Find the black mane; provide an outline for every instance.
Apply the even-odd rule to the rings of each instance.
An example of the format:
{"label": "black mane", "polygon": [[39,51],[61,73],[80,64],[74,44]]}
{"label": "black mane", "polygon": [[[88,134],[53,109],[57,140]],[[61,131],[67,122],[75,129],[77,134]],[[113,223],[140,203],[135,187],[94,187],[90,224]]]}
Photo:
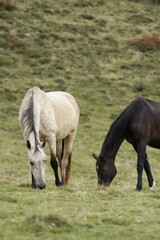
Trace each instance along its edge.
{"label": "black mane", "polygon": [[138,97],[129,105],[125,108],[113,123],[112,123],[102,146],[101,154],[104,155],[106,155],[106,151],[108,156],[109,157],[114,158],[119,148],[126,136],[125,137],[125,132],[130,118],[132,117],[132,113],[134,113],[135,109],[135,107],[139,101],[146,101],[146,99],[142,97]]}

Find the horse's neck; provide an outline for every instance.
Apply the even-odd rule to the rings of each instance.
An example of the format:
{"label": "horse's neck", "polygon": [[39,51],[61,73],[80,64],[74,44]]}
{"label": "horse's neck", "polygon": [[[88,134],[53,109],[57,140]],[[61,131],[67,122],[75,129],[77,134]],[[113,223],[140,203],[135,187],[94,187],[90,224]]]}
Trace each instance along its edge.
{"label": "horse's neck", "polygon": [[40,123],[40,116],[43,102],[42,101],[43,98],[45,98],[45,93],[37,87],[33,87],[33,117],[34,131],[30,134],[31,136],[31,140],[35,146],[35,150],[36,149],[38,144],[39,144],[39,139]]}
{"label": "horse's neck", "polygon": [[125,138],[125,134],[126,124],[123,124],[123,122],[118,120],[119,121],[116,121],[112,124],[108,133],[106,137],[102,146],[101,155],[105,157],[103,158],[107,160],[106,161],[110,159],[111,160],[112,158],[114,162],[117,153],[121,145]]}
{"label": "horse's neck", "polygon": [[105,159],[107,160],[105,161],[109,160],[107,161],[113,160],[114,163],[115,159],[115,158],[118,151],[121,145],[124,140],[124,137],[122,136],[118,139],[116,139],[113,135],[111,138],[107,138],[107,136],[102,146],[101,154],[104,158]]}
{"label": "horse's neck", "polygon": [[121,145],[125,138],[125,134],[128,124],[128,122],[132,113],[132,111],[129,111],[129,107],[127,107],[118,117],[112,124],[110,128],[102,146],[101,155],[103,155],[107,162],[107,159],[115,159],[117,153]]}

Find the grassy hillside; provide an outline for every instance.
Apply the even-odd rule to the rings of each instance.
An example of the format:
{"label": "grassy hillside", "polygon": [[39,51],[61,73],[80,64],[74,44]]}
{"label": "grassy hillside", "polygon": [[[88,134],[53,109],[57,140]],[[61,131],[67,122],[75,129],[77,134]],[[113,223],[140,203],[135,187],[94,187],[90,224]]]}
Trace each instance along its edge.
{"label": "grassy hillside", "polygon": [[[23,1],[15,0],[8,4],[4,1],[0,1],[0,121],[0,146],[1,152],[0,163],[1,185],[0,198],[1,202],[0,217],[0,236],[2,240],[56,239],[54,240],[113,239],[160,239],[160,218],[159,214],[160,202],[160,177],[159,173],[160,165],[158,149],[147,149],[154,177],[157,184],[155,191],[149,192],[145,174],[143,182],[143,190],[139,193],[134,192],[137,177],[136,168],[136,155],[129,143],[123,142],[116,159],[118,173],[110,188],[104,189],[97,188],[97,178],[95,170],[95,163],[91,156],[92,152],[99,153],[102,143],[110,125],[120,112],[137,96],[144,96],[160,102],[160,4],[152,4],[148,1],[86,0],[67,0]],[[48,158],[46,173],[47,189],[41,191],[31,190],[30,185],[30,175],[27,164],[27,151],[25,147],[17,118],[20,104],[27,90],[35,85],[39,86],[43,91],[60,90],[70,92],[76,99],[81,110],[80,124],[74,147],[71,180],[67,187],[58,188],[53,184],[54,177],[49,164],[49,152],[46,146],[46,151]]]}

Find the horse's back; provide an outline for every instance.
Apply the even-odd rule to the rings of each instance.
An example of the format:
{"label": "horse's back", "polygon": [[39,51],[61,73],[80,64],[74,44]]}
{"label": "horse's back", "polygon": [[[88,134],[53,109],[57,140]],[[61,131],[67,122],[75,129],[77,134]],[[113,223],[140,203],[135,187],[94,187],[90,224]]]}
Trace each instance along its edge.
{"label": "horse's back", "polygon": [[46,95],[56,103],[54,104],[58,104],[62,105],[61,103],[65,104],[63,105],[71,104],[75,109],[75,110],[79,112],[79,108],[75,99],[72,95],[66,92],[59,91],[55,91],[53,92],[47,92]]}
{"label": "horse's back", "polygon": [[54,91],[56,92],[50,92],[46,93],[46,95],[50,101],[51,104],[54,110],[55,114],[61,118],[63,114],[63,118],[66,115],[70,115],[70,117],[79,118],[79,109],[78,105],[76,101],[72,95],[66,92]]}
{"label": "horse's back", "polygon": [[40,108],[42,108],[41,113],[41,122],[43,122],[43,127],[41,123],[44,132],[45,129],[50,129],[51,132],[55,132],[56,136],[59,138],[63,138],[67,136],[70,132],[75,131],[75,133],[78,127],[79,117],[79,112],[80,114],[79,108],[73,96],[68,93],[64,92],[56,91],[54,92],[49,92],[45,93],[46,97],[46,99],[45,104]]}
{"label": "horse's back", "polygon": [[153,101],[149,99],[142,97],[138,97],[128,106],[132,106],[136,107],[141,110],[141,109],[148,108],[148,110],[151,110],[160,111],[160,103],[158,102]]}
{"label": "horse's back", "polygon": [[128,135],[130,139],[131,135],[135,142],[137,139],[143,139],[143,140],[147,139],[147,144],[151,146],[156,148],[160,146],[160,103],[151,100],[146,98],[141,97],[137,97],[128,107],[129,112],[130,110],[130,118],[127,129],[128,133],[127,131],[126,137]]}

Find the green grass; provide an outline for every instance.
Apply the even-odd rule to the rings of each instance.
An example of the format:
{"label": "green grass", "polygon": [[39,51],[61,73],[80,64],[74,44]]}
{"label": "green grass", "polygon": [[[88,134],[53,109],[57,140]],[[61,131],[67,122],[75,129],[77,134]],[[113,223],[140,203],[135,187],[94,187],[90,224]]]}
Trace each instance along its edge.
{"label": "green grass", "polygon": [[[97,178],[95,168],[95,162],[92,158],[92,152],[99,153],[102,143],[110,125],[122,110],[137,96],[144,96],[160,102],[160,47],[153,42],[148,45],[142,39],[154,39],[159,42],[160,22],[160,5],[146,1],[88,0],[71,0],[19,1],[9,1],[17,7],[10,11],[0,6],[0,100],[0,141],[0,172],[1,176],[0,193],[1,206],[0,211],[0,238],[4,240],[54,239],[59,240],[86,239],[139,240],[160,239],[160,216],[159,212],[160,204],[160,171],[159,150],[148,148],[148,154],[156,184],[155,191],[149,191],[146,176],[143,176],[143,188],[140,193],[134,192],[137,177],[136,168],[136,154],[132,148],[127,142],[123,143],[116,157],[116,164],[118,173],[109,189],[97,188]],[[27,150],[24,144],[18,121],[18,110],[26,91],[35,85],[46,91],[62,90],[69,92],[74,95],[80,107],[81,112],[79,128],[74,146],[71,178],[68,186],[57,188],[54,184],[54,176],[49,164],[49,151],[47,146],[46,151],[48,158],[46,169],[47,189],[40,191],[30,189],[30,175],[27,163]]]}

